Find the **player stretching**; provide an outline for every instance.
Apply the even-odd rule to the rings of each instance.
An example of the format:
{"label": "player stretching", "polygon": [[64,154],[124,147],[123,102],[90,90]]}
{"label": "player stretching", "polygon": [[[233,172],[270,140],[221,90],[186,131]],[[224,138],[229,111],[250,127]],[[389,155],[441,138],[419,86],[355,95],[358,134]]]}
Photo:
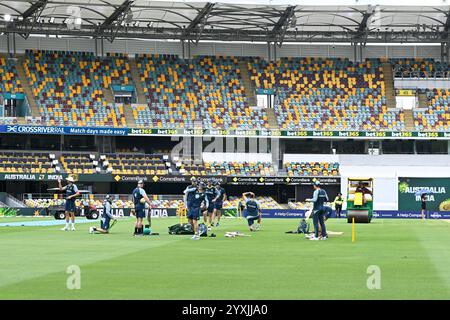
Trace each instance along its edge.
{"label": "player stretching", "polygon": [[221,215],[221,211],[223,206],[223,202],[226,201],[226,194],[225,189],[221,187],[219,182],[217,182],[216,185],[217,196],[213,199],[214,205],[214,211],[212,219],[213,222],[216,216],[217,218],[217,222],[215,226],[219,226]]}
{"label": "player stretching", "polygon": [[110,195],[106,195],[105,199],[103,203],[103,211],[102,213],[100,222],[101,226],[100,228],[91,227],[91,233],[98,233],[105,234],[109,233],[110,223],[111,219],[116,221],[116,217],[113,216],[112,211],[112,200]]}
{"label": "player stretching", "polygon": [[[254,231],[259,230],[261,222],[261,211],[260,206],[258,202],[255,198],[255,194],[251,192],[247,192],[242,194],[245,204],[245,208],[243,212],[243,216],[247,219],[250,231]],[[257,222],[256,226],[253,226],[255,220]]]}
{"label": "player stretching", "polygon": [[212,226],[213,222],[214,204],[213,200],[217,195],[218,193],[216,188],[214,187],[213,182],[210,178],[207,183],[207,186],[205,191],[208,201],[209,204],[207,208],[203,213],[204,223],[207,224],[208,217],[209,215],[209,221],[208,230],[210,230]]}
{"label": "player stretching", "polygon": [[77,187],[74,183],[74,178],[69,176],[66,179],[68,183],[66,186],[62,187],[60,178],[58,179],[59,191],[65,191],[65,214],[66,226],[61,230],[66,231],[70,230],[69,229],[69,221],[71,218],[72,225],[71,230],[75,232],[75,198],[80,195],[80,193]]}
{"label": "player stretching", "polygon": [[148,197],[145,190],[143,189],[144,185],[143,180],[139,180],[136,188],[134,189],[132,194],[135,208],[136,221],[134,233],[135,236],[143,236],[143,220],[145,217],[145,203],[148,203],[149,206],[151,206],[151,202]]}
{"label": "player stretching", "polygon": [[198,225],[198,221],[200,217],[201,210],[207,208],[209,204],[207,197],[205,193],[205,189],[204,185],[200,182],[196,191],[194,192],[187,216],[188,220],[192,227],[194,231],[194,236],[193,234],[192,240],[199,240],[200,238]]}

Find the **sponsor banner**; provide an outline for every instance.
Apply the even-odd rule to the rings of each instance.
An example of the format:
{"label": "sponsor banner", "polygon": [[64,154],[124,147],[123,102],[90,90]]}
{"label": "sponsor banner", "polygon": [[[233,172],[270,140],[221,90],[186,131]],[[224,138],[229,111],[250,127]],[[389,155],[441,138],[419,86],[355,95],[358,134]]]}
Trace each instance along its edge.
{"label": "sponsor banner", "polygon": [[304,218],[306,210],[300,209],[262,209],[261,212],[262,218]]}
{"label": "sponsor banner", "polygon": [[9,180],[18,181],[56,181],[59,179],[63,179],[68,176],[66,175],[68,174],[32,174],[12,173],[8,173],[4,174],[0,174],[0,180],[3,181],[11,181]]}
{"label": "sponsor banner", "polygon": [[426,191],[426,199],[427,211],[432,212],[450,212],[450,178],[408,178],[400,177],[398,181],[398,189],[399,211],[409,212],[407,211],[417,212],[421,212],[421,197],[420,192]]}
{"label": "sponsor banner", "polygon": [[[26,216],[47,216],[48,212],[46,208],[0,208],[0,216],[13,216],[17,215]],[[171,217],[176,216],[177,210],[174,208],[153,208],[151,209],[146,209],[147,215],[149,210],[152,218]],[[120,217],[125,217],[130,216],[131,210],[130,208],[112,208],[112,215]],[[103,207],[97,207],[97,210],[100,215],[103,213]]]}
{"label": "sponsor banner", "polygon": [[[176,216],[177,210],[174,208],[153,208],[149,209],[145,209],[147,216],[150,212],[152,218],[170,217],[175,216]],[[130,216],[131,212],[131,208],[112,208],[112,213],[113,215],[121,217],[126,216]],[[103,213],[103,207],[97,207],[98,212],[101,214]]]}
{"label": "sponsor banner", "polygon": [[399,96],[415,96],[416,94],[416,90],[412,89],[397,89],[396,91],[396,95]]}
{"label": "sponsor banner", "polygon": [[[267,185],[274,184],[311,185],[314,180],[318,180],[324,185],[340,185],[341,180],[340,177],[265,177],[209,176],[192,176],[170,175],[156,175],[152,176],[138,175],[113,175],[105,173],[106,174],[72,174],[76,182],[136,182],[140,180],[149,183],[190,183],[191,178],[194,177],[201,181],[206,183],[210,179],[221,184],[236,184]],[[35,174],[13,173],[7,173],[5,174],[0,174],[0,181],[56,181],[59,179],[64,180],[69,174]]]}
{"label": "sponsor banner", "polygon": [[[422,217],[421,212],[413,211],[382,211],[376,210],[378,211],[373,211],[373,218],[387,218],[408,219],[422,219]],[[450,212],[427,212],[426,217],[428,219],[450,219]]]}
{"label": "sponsor banner", "polygon": [[322,185],[340,185],[341,181],[341,177],[228,177],[228,184],[262,184],[260,185],[268,184],[280,184],[303,185],[312,185],[313,181],[316,180],[320,181]]}
{"label": "sponsor banner", "polygon": [[305,137],[309,138],[314,137],[322,137],[345,138],[420,138],[450,138],[450,132],[410,132],[402,131],[404,132],[382,131],[371,132],[353,131],[281,131],[281,136],[286,137]]}
{"label": "sponsor banner", "polygon": [[76,127],[54,126],[21,125],[4,125],[0,127],[0,132],[8,133],[31,134],[47,134],[70,135],[99,135],[120,136],[124,136],[128,135],[128,128],[120,128],[98,127]]}
{"label": "sponsor banner", "polygon": [[239,137],[274,137],[297,138],[373,138],[398,138],[425,139],[429,138],[446,139],[450,139],[450,132],[410,132],[404,131],[400,132],[388,131],[374,131],[370,132],[356,131],[305,131],[268,129],[264,130],[249,130],[205,129],[200,128],[192,129],[169,129],[147,128],[120,128],[98,127],[76,127],[56,126],[22,125],[0,125],[0,133],[37,134],[83,135],[134,136],[145,136],[149,135],[156,136],[220,136],[224,137],[228,136]]}
{"label": "sponsor banner", "polygon": [[[262,209],[262,218],[304,218],[306,210],[302,209]],[[421,219],[421,213],[416,211],[397,211],[381,210],[373,211],[373,218],[383,219],[385,218],[408,219]],[[428,212],[427,217],[429,219],[450,219],[450,212]],[[346,217],[346,213],[344,210],[341,214],[341,219]],[[335,211],[331,217],[331,218],[335,218]]]}

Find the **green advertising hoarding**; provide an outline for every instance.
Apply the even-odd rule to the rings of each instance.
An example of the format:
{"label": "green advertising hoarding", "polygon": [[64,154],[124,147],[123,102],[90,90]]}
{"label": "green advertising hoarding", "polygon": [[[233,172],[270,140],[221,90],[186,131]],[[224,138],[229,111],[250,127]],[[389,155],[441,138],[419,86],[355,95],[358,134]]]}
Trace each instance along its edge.
{"label": "green advertising hoarding", "polygon": [[426,190],[427,211],[432,212],[450,211],[450,178],[399,178],[398,191],[399,211],[421,211],[421,198],[420,193],[422,190]]}

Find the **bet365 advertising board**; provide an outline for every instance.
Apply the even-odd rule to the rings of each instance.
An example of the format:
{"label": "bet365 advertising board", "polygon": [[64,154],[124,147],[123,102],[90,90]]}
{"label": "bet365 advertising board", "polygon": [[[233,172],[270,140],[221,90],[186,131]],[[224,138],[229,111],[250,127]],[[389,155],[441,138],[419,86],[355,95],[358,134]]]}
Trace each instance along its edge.
{"label": "bet365 advertising board", "polygon": [[398,193],[399,207],[399,211],[414,211],[418,212],[421,211],[421,193],[425,192],[426,195],[427,211],[434,212],[446,212],[450,211],[450,178],[399,178]]}

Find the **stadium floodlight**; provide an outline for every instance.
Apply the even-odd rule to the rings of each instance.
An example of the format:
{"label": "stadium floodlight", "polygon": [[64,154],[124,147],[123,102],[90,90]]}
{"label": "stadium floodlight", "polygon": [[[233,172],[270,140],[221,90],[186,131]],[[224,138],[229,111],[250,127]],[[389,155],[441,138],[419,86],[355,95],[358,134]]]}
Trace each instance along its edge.
{"label": "stadium floodlight", "polygon": [[12,20],[12,16],[9,14],[4,14],[4,21],[8,22]]}

